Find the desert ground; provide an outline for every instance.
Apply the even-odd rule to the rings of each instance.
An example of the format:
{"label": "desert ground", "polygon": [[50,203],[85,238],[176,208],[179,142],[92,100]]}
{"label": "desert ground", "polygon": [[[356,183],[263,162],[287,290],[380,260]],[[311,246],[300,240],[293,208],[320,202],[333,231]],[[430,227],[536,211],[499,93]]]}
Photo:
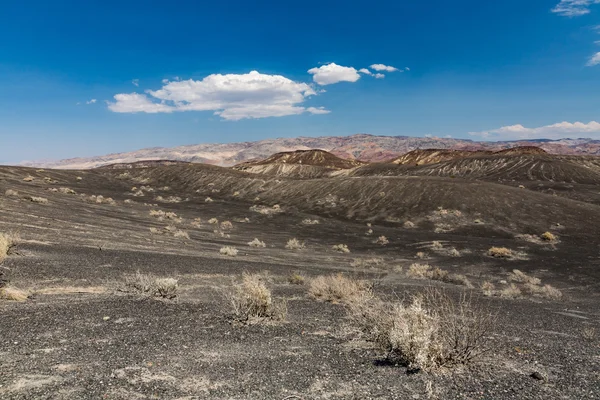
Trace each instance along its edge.
{"label": "desert ground", "polygon": [[[295,170],[277,167],[254,173],[199,164],[135,165],[75,171],[0,166],[0,232],[8,243],[0,259],[0,399],[600,399],[600,164],[592,157],[529,155],[482,155],[421,165],[303,165]],[[472,343],[483,352],[463,363],[440,363],[438,358],[411,359],[405,344],[421,355],[422,346],[444,353],[435,343],[423,344],[413,337],[412,311],[436,339],[449,333],[435,324],[452,317],[427,296],[434,292],[453,304],[467,301],[470,312],[453,327],[468,336],[475,320],[487,323]],[[388,349],[372,329],[393,304],[407,316],[404,334],[384,341],[401,345]],[[240,306],[240,296],[253,300],[257,290],[262,297],[261,310]],[[367,323],[357,315],[366,310],[374,311]],[[421,313],[415,303],[423,298],[426,310]]]}

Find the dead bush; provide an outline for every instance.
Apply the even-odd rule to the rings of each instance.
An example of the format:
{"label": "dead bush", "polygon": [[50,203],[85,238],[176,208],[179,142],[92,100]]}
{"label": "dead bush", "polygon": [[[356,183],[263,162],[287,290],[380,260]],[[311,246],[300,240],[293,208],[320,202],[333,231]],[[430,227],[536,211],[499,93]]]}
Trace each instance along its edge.
{"label": "dead bush", "polygon": [[309,286],[309,294],[317,299],[336,303],[340,302],[345,303],[350,303],[366,297],[372,297],[372,292],[371,285],[365,281],[347,277],[341,274],[317,277],[311,280]]}
{"label": "dead bush", "polygon": [[234,247],[229,246],[225,246],[220,249],[219,253],[222,255],[233,257],[237,256],[238,252],[238,250]]}
{"label": "dead bush", "polygon": [[540,286],[536,284],[529,283],[525,283],[524,287],[525,291],[531,295],[553,300],[560,300],[563,295],[561,291],[557,289],[552,286],[547,284],[543,286]]}
{"label": "dead bush", "polygon": [[315,225],[320,223],[319,220],[305,219],[302,222],[302,224],[307,225]]}
{"label": "dead bush", "polygon": [[215,225],[219,223],[218,219],[216,218],[212,218],[208,220],[208,223],[211,224],[215,224]]}
{"label": "dead bush", "polygon": [[35,196],[28,196],[27,199],[35,203],[42,204],[46,204],[48,203],[48,199],[46,198]]}
{"label": "dead bush", "polygon": [[212,198],[208,197],[205,198],[205,203],[212,203],[214,200]]}
{"label": "dead bush", "polygon": [[528,275],[517,269],[513,269],[513,270],[510,274],[509,272],[508,280],[512,282],[523,283],[528,284],[537,285],[541,284],[541,279]]}
{"label": "dead bush", "polygon": [[414,371],[430,371],[470,364],[480,358],[492,349],[492,343],[488,337],[492,332],[495,320],[495,316],[474,307],[469,296],[463,293],[457,301],[439,290],[431,290],[423,294],[415,295],[409,302],[399,301],[388,303],[376,298],[350,304],[350,318],[360,329],[368,340],[372,341],[392,361],[403,365]]}
{"label": "dead bush", "polygon": [[300,250],[305,248],[305,244],[297,239],[295,238],[291,238],[293,239],[289,239],[285,246],[286,249],[293,250]]}
{"label": "dead bush", "polygon": [[337,244],[332,246],[332,249],[337,252],[344,253],[350,253],[350,250],[347,245],[343,244]]}
{"label": "dead bush", "polygon": [[222,230],[229,230],[233,229],[233,224],[229,221],[225,221],[221,222],[220,226]]}
{"label": "dead bush", "polygon": [[513,299],[522,297],[522,292],[520,288],[513,283],[511,283],[511,284],[499,291],[499,293],[500,297],[505,298]]}
{"label": "dead bush", "polygon": [[415,224],[413,222],[409,221],[405,221],[403,225],[404,228],[406,229],[410,229],[415,228]]}
{"label": "dead bush", "polygon": [[350,265],[355,268],[378,268],[382,266],[383,266],[384,262],[385,262],[383,258],[364,258],[362,259],[354,259],[352,263]]}
{"label": "dead bush", "polygon": [[24,176],[23,181],[27,182],[31,182],[35,180],[35,178],[33,176],[29,175],[25,177]]}
{"label": "dead bush", "polygon": [[290,284],[299,285],[303,285],[305,282],[305,277],[298,272],[295,272],[291,274],[288,280]]}
{"label": "dead bush", "polygon": [[265,248],[266,246],[265,242],[261,241],[257,238],[255,238],[250,242],[248,242],[249,247]]}
{"label": "dead bush", "polygon": [[503,247],[493,247],[488,250],[487,254],[490,256],[497,258],[511,258],[513,257],[513,253],[510,249]]}
{"label": "dead bush", "polygon": [[495,290],[495,286],[492,282],[488,281],[484,281],[481,286],[482,291],[485,296],[491,296],[493,295]]}
{"label": "dead bush", "polygon": [[271,291],[266,285],[264,281],[264,277],[259,274],[244,274],[241,283],[234,286],[232,290],[227,293],[227,297],[230,302],[235,320],[245,323],[249,323],[266,319],[277,320],[284,320],[287,315],[287,303],[285,299],[273,300]]}
{"label": "dead bush", "polygon": [[57,189],[59,193],[66,194],[75,194],[77,193],[73,190],[69,188],[65,187],[61,187]]}
{"label": "dead bush", "polygon": [[5,191],[5,196],[10,197],[18,197],[19,195],[18,191],[10,189],[9,189]]}
{"label": "dead bush", "polygon": [[375,243],[378,244],[382,245],[386,245],[389,244],[389,241],[386,237],[386,236],[381,235],[383,236],[378,237],[378,238]]}
{"label": "dead bush", "polygon": [[428,259],[429,257],[427,253],[421,251],[416,253],[415,257],[419,259]]}
{"label": "dead bush", "polygon": [[557,236],[552,233],[548,231],[539,236],[541,237],[541,239],[547,242],[556,242],[557,240]]}
{"label": "dead bush", "polygon": [[164,278],[156,277],[151,274],[143,274],[138,270],[134,275],[126,275],[122,286],[118,289],[123,292],[137,294],[149,297],[154,297],[167,299],[171,300],[176,298],[178,294],[178,281],[173,278]]}
{"label": "dead bush", "polygon": [[410,277],[417,278],[427,278],[428,275],[432,266],[425,264],[414,263],[409,266],[409,269],[407,273]]}
{"label": "dead bush", "polygon": [[0,288],[0,300],[5,300],[9,301],[22,302],[28,300],[29,294],[25,291],[21,290],[9,285]]}
{"label": "dead bush", "polygon": [[10,251],[17,245],[19,238],[16,234],[8,233],[0,233],[0,263],[3,262],[7,255],[9,255]]}

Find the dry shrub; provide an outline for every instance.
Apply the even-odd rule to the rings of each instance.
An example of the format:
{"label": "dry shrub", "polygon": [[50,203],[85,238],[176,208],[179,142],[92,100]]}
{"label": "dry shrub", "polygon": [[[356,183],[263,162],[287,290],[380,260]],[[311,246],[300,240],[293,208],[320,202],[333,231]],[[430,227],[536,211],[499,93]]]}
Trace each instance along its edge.
{"label": "dry shrub", "polygon": [[500,291],[499,292],[500,297],[505,298],[513,299],[522,297],[522,292],[520,288],[513,283],[512,283]]}
{"label": "dry shrub", "polygon": [[561,291],[548,284],[543,286],[539,286],[536,284],[529,283],[525,283],[524,287],[525,291],[534,296],[537,296],[553,300],[560,300],[563,295]]}
{"label": "dry shrub", "polygon": [[217,218],[212,218],[208,220],[208,223],[211,224],[218,224],[219,222]]}
{"label": "dry shrub", "polygon": [[382,258],[370,258],[366,259],[362,258],[364,259],[354,259],[352,263],[350,265],[355,268],[376,268],[381,267],[384,263],[384,259]]}
{"label": "dry shrub", "polygon": [[191,223],[191,225],[197,228],[201,226],[202,224],[202,219],[200,218],[194,218],[194,219]]}
{"label": "dry shrub", "polygon": [[367,298],[372,296],[372,287],[365,281],[347,277],[341,274],[335,274],[333,275],[316,277],[310,281],[309,290],[310,295],[317,299],[335,303],[339,302],[348,303],[358,301],[362,298]]}
{"label": "dry shrub", "polygon": [[77,193],[73,190],[69,188],[65,187],[60,187],[59,189],[58,187],[58,192],[64,194],[75,194]]}
{"label": "dry shrub", "polygon": [[557,237],[552,233],[548,231],[540,235],[541,239],[548,242],[553,242],[557,241]]}
{"label": "dry shrub", "polygon": [[305,277],[298,272],[295,272],[291,274],[288,280],[290,284],[301,285],[303,285],[305,282]]}
{"label": "dry shrub", "polygon": [[248,242],[249,247],[265,248],[266,246],[265,242],[261,241],[257,238],[255,238],[250,242]]}
{"label": "dry shrub", "polygon": [[308,219],[304,219],[302,222],[302,224],[307,225],[315,225],[320,223],[320,221],[315,219],[316,220]]}
{"label": "dry shrub", "polygon": [[134,202],[130,199],[126,199],[125,201],[124,199],[124,204],[133,204]]}
{"label": "dry shrub", "polygon": [[382,245],[386,245],[389,244],[389,241],[386,237],[386,236],[381,235],[383,236],[378,237],[378,238],[375,243],[378,244]]}
{"label": "dry shrub", "polygon": [[238,252],[239,251],[235,248],[230,246],[225,246],[220,249],[219,253],[222,255],[233,257],[237,256]]}
{"label": "dry shrub", "polygon": [[289,239],[285,246],[286,249],[293,250],[300,250],[305,248],[305,244],[297,239],[295,238],[291,238],[293,239]]}
{"label": "dry shrub", "polygon": [[48,199],[46,198],[34,196],[29,196],[28,199],[33,202],[35,203],[42,204],[46,204],[48,203]]}
{"label": "dry shrub", "polygon": [[490,256],[497,258],[511,258],[513,257],[513,253],[510,249],[503,247],[493,247],[488,250],[487,254]]}
{"label": "dry shrub", "polygon": [[482,291],[485,296],[491,296],[493,295],[495,290],[495,286],[492,282],[486,281],[484,281],[481,286]]}
{"label": "dry shrub", "polygon": [[116,201],[109,197],[107,198],[101,195],[92,195],[85,199],[85,200],[91,203],[115,205]]}
{"label": "dry shrub", "polygon": [[156,199],[154,200],[166,203],[179,203],[183,200],[180,197],[176,196],[171,196],[164,198],[162,196],[158,196],[154,198]]}
{"label": "dry shrub", "polygon": [[222,230],[229,230],[233,229],[233,224],[229,221],[225,221],[221,222],[220,226]]}
{"label": "dry shrub", "polygon": [[178,281],[173,278],[164,278],[156,277],[150,274],[142,274],[139,270],[133,275],[126,275],[122,286],[119,290],[128,293],[133,293],[145,296],[162,298],[171,300],[176,298],[178,294]]}
{"label": "dry shrub", "polygon": [[24,178],[23,177],[23,181],[27,182],[31,182],[34,181],[35,178],[33,176],[29,175],[27,176]]}
{"label": "dry shrub", "polygon": [[369,229],[365,234],[365,235],[369,236],[373,234],[373,229]]}
{"label": "dry shrub", "polygon": [[337,244],[332,246],[332,249],[337,252],[344,253],[350,253],[350,250],[347,245],[343,244]]}
{"label": "dry shrub", "polygon": [[214,200],[212,198],[208,197],[205,198],[205,203],[212,203]]}
{"label": "dry shrub", "polygon": [[76,181],[81,181],[84,179],[80,176],[78,176],[77,178],[76,176]]}
{"label": "dry shrub", "polygon": [[266,319],[277,320],[285,320],[287,313],[287,303],[284,298],[277,301],[273,300],[271,291],[266,285],[264,281],[264,277],[259,274],[244,274],[242,282],[234,287],[227,295],[231,305],[234,317],[239,322],[249,323]]}
{"label": "dry shrub", "polygon": [[534,285],[538,285],[541,284],[541,280],[538,278],[528,275],[517,269],[513,269],[513,270],[510,274],[509,272],[508,280],[512,282],[522,283]]}
{"label": "dry shrub", "polygon": [[411,264],[407,273],[410,277],[417,278],[427,278],[428,273],[430,272],[431,266],[427,264],[424,264],[414,263],[412,264]]}
{"label": "dry shrub", "polygon": [[429,258],[428,254],[424,252],[421,251],[416,253],[415,257],[419,259],[425,259]]}
{"label": "dry shrub", "polygon": [[177,229],[177,230],[173,232],[173,236],[177,238],[184,238],[189,240],[190,238],[189,234],[186,232],[182,230]]}
{"label": "dry shrub", "polygon": [[587,340],[591,341],[595,340],[597,336],[597,332],[596,328],[591,326],[587,326],[582,329],[582,337]]}
{"label": "dry shrub", "polygon": [[18,191],[10,189],[9,189],[5,191],[5,196],[10,197],[18,197],[19,195]]}
{"label": "dry shrub", "polygon": [[0,300],[3,300],[21,302],[26,301],[30,295],[25,291],[21,290],[11,286],[6,286],[1,288],[0,289]]}
{"label": "dry shrub", "polygon": [[453,248],[448,251],[448,254],[453,257],[460,257],[461,255],[461,253],[455,248]]}
{"label": "dry shrub", "polygon": [[433,241],[431,245],[431,248],[435,250],[439,250],[443,249],[444,246],[443,245],[440,241]]}
{"label": "dry shrub", "polygon": [[0,264],[10,252],[16,245],[19,239],[19,238],[16,234],[6,233],[0,233]]}
{"label": "dry shrub", "polygon": [[455,274],[451,273],[446,276],[443,280],[445,282],[464,286],[468,288],[473,288],[474,286],[466,276],[461,274]]}
{"label": "dry shrub", "polygon": [[250,211],[256,212],[261,214],[264,215],[270,215],[279,213],[283,212],[280,206],[276,204],[277,205],[275,205],[271,207],[259,205],[254,205],[250,207]]}
{"label": "dry shrub", "polygon": [[457,301],[439,290],[431,290],[423,294],[416,295],[408,302],[399,301],[388,303],[374,297],[365,301],[352,303],[350,307],[351,318],[369,340],[373,342],[386,354],[388,359],[406,366],[413,371],[430,371],[470,364],[491,350],[491,342],[488,338],[494,325],[495,317],[474,307],[469,296],[463,293]]}
{"label": "dry shrub", "polygon": [[415,224],[413,222],[409,221],[405,221],[403,225],[404,228],[406,229],[410,229],[415,228]]}

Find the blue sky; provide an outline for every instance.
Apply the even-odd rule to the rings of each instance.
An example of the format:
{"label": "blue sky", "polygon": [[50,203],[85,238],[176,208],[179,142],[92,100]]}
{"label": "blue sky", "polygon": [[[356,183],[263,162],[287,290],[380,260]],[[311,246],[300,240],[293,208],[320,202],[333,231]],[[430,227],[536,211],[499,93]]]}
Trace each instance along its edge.
{"label": "blue sky", "polygon": [[0,163],[96,155],[148,147],[217,142],[248,141],[279,137],[364,134],[432,136],[493,140],[546,137],[600,137],[600,46],[600,0],[410,1],[395,0],[372,3],[341,1],[304,2],[244,1],[199,2],[195,1],[4,1],[0,9]]}

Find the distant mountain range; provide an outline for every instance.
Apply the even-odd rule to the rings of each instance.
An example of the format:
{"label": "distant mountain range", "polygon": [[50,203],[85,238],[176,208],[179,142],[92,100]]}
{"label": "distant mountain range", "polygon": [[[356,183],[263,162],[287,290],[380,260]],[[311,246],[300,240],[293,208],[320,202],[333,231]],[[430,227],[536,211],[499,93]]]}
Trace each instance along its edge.
{"label": "distant mountain range", "polygon": [[550,140],[546,139],[494,142],[483,142],[459,139],[433,137],[429,138],[401,136],[377,136],[365,134],[357,134],[350,136],[312,137],[283,138],[249,142],[222,144],[205,144],[189,145],[170,148],[149,148],[136,151],[92,157],[74,158],[56,161],[24,162],[20,165],[41,168],[74,169],[89,169],[117,163],[128,163],[146,160],[174,160],[210,164],[222,166],[231,166],[245,162],[264,159],[276,153],[300,150],[319,149],[328,151],[342,158],[371,162],[389,161],[415,149],[437,149],[497,151],[519,146],[536,146],[552,154],[591,155],[600,155],[600,140],[584,139],[570,139]]}

